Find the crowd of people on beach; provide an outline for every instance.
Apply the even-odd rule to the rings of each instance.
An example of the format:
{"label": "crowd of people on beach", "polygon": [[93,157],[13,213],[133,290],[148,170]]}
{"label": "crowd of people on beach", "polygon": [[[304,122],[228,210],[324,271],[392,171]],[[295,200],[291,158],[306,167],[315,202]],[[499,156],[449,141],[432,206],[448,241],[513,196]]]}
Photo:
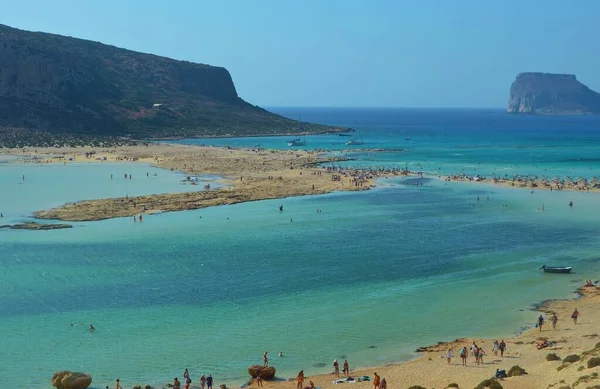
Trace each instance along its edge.
{"label": "crowd of people on beach", "polygon": [[[210,374],[207,376],[201,374],[199,381],[201,389],[212,389],[214,384],[213,376]],[[191,375],[186,367],[183,374],[183,389],[189,389],[192,382]],[[174,389],[182,389],[182,384],[178,377],[175,377],[172,384],[168,385]],[[123,389],[121,382],[118,377],[115,381],[114,389]],[[109,384],[104,389],[110,389]]]}

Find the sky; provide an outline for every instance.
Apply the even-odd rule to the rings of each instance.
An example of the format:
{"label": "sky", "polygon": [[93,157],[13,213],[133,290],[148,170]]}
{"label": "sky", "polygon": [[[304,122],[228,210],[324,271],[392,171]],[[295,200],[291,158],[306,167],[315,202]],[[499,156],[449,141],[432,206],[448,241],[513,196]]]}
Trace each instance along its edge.
{"label": "sky", "polygon": [[190,61],[225,67],[230,71],[240,97],[253,104],[269,107],[281,106],[338,107],[464,107],[506,108],[510,85],[518,73],[528,71],[577,74],[578,79],[594,90],[600,91],[600,0],[561,1],[540,0],[413,0],[169,0],[0,0],[0,23],[21,29],[49,32],[97,41],[128,49]]}

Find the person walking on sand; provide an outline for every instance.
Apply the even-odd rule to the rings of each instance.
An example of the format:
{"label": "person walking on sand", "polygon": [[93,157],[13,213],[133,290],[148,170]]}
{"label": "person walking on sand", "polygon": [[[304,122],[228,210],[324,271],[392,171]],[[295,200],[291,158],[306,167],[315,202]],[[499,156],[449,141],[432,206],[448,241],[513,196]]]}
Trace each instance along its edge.
{"label": "person walking on sand", "polygon": [[461,360],[463,366],[467,366],[467,349],[465,345],[461,350],[460,352],[460,356]]}
{"label": "person walking on sand", "polygon": [[336,358],[333,362],[334,371],[334,375],[339,378],[339,364]]}
{"label": "person walking on sand", "polygon": [[540,333],[542,330],[542,328],[544,324],[544,320],[543,315],[540,314],[539,318],[538,316],[537,325],[538,326]]}
{"label": "person walking on sand", "polygon": [[575,309],[571,316],[572,320],[573,318],[574,324],[577,324],[578,316],[579,318],[580,314],[577,309]]}
{"label": "person walking on sand", "polygon": [[349,364],[347,360],[345,360],[343,366],[343,371],[346,377],[349,377]]}
{"label": "person walking on sand", "polygon": [[200,381],[201,389],[204,389],[206,384],[206,378],[203,373],[200,378]]}
{"label": "person walking on sand", "polygon": [[452,355],[453,357],[452,348],[449,348],[446,353],[446,355],[447,363],[449,364],[451,363]]}
{"label": "person walking on sand", "polygon": [[499,347],[499,342],[496,340],[494,340],[493,345],[493,352],[494,356],[496,356],[498,355]]}
{"label": "person walking on sand", "polygon": [[558,319],[556,313],[553,313],[553,315],[550,319],[552,326],[553,329],[556,330],[556,326]]}
{"label": "person walking on sand", "polygon": [[263,387],[263,380],[260,374],[258,374],[256,378],[257,387]]}
{"label": "person walking on sand", "polygon": [[263,355],[263,367],[267,367],[268,365],[268,354],[266,350]]}
{"label": "person walking on sand", "polygon": [[304,375],[304,373],[302,369],[298,374],[296,378],[297,382],[297,389],[303,389]]}
{"label": "person walking on sand", "polygon": [[500,345],[499,343],[499,348],[501,357],[503,357],[504,353],[506,349],[506,345],[504,341],[505,340],[501,340]]}
{"label": "person walking on sand", "polygon": [[479,361],[478,364],[484,364],[483,359],[484,354],[485,356],[485,352],[482,348],[478,348],[478,357]]}
{"label": "person walking on sand", "polygon": [[373,385],[374,389],[380,389],[380,379],[379,375],[375,372],[374,374],[373,381]]}

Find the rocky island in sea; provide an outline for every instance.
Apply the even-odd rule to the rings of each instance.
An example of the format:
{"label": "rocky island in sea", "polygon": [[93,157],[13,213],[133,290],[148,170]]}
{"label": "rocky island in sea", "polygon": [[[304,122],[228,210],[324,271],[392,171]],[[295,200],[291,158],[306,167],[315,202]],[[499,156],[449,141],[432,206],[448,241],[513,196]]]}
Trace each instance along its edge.
{"label": "rocky island in sea", "polygon": [[592,90],[577,80],[576,76],[572,74],[530,73],[520,73],[511,86],[507,112],[512,113],[520,113],[554,115],[593,114],[600,114],[600,94]]}

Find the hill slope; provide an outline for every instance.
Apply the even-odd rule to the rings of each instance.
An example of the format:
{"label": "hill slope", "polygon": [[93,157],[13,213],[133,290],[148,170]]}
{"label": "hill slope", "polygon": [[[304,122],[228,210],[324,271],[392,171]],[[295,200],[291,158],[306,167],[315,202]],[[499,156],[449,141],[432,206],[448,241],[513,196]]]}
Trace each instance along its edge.
{"label": "hill slope", "polygon": [[136,52],[85,40],[45,33],[24,31],[0,25],[0,128],[20,131],[60,134],[72,134],[98,136],[129,136],[137,138],[192,137],[205,136],[243,136],[307,132],[311,133],[337,130],[330,127],[298,122],[270,113],[239,98],[229,72],[224,68],[175,60]]}
{"label": "hill slope", "polygon": [[578,81],[575,75],[543,73],[520,73],[511,86],[508,105],[508,112],[515,113],[548,114],[587,114],[600,113],[600,95]]}

